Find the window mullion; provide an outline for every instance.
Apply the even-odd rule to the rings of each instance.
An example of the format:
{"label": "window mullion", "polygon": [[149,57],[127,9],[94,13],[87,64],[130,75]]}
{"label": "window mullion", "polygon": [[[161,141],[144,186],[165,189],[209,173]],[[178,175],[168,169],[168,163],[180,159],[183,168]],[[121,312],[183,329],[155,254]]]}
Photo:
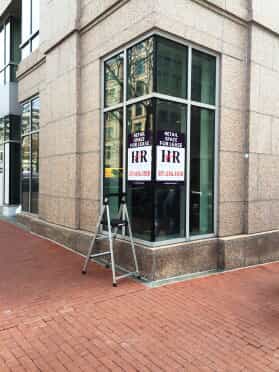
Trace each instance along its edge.
{"label": "window mullion", "polygon": [[191,152],[190,151],[191,143],[190,138],[191,140],[191,101],[192,67],[192,49],[189,45],[188,54],[188,101],[189,103],[187,107],[187,137],[186,142],[187,146],[186,149],[187,153],[186,164],[186,239],[189,240],[190,236],[190,180],[190,156]]}

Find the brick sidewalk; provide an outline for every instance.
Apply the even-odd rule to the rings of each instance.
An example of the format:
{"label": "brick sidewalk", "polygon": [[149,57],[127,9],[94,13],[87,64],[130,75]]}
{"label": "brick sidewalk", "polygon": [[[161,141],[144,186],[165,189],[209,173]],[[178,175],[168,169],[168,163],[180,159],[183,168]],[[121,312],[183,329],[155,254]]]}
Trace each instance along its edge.
{"label": "brick sidewalk", "polygon": [[0,222],[0,371],[275,371],[279,370],[279,267],[278,263],[170,285],[151,290],[140,284],[127,280],[121,282],[118,288],[112,288],[110,272],[92,263],[87,276],[80,275],[82,258],[52,243],[31,235],[8,223]]}

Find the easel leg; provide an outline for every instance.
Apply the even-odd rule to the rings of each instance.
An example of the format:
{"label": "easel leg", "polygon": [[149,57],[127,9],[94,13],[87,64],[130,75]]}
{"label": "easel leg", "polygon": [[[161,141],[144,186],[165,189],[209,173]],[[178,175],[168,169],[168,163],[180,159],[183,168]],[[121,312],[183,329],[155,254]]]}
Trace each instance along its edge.
{"label": "easel leg", "polygon": [[82,274],[86,274],[89,261],[93,251],[97,236],[100,227],[104,212],[105,207],[102,207],[102,209],[100,217],[97,223],[94,237],[91,242],[86,259],[82,270]]}

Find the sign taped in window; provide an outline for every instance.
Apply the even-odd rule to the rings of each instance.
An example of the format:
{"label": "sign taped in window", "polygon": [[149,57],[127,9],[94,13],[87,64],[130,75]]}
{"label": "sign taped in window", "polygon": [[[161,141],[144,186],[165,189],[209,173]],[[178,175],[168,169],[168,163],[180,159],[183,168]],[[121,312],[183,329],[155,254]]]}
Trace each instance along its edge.
{"label": "sign taped in window", "polygon": [[184,182],[185,178],[185,134],[175,131],[162,130],[157,132],[156,160],[156,181],[173,182]]}
{"label": "sign taped in window", "polygon": [[152,171],[152,154],[151,133],[148,131],[138,131],[136,132],[132,132],[128,137],[128,181],[151,181]]}

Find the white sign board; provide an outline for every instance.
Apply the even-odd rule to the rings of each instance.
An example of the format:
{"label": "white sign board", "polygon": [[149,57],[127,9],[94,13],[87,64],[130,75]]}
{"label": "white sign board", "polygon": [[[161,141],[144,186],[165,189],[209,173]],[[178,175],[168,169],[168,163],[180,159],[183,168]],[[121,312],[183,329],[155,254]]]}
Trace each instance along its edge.
{"label": "white sign board", "polygon": [[128,181],[151,181],[152,169],[152,148],[150,138],[150,134],[146,132],[134,132],[129,135],[128,140]]}
{"label": "white sign board", "polygon": [[185,141],[184,134],[174,131],[159,131],[157,136],[156,157],[156,181],[171,182],[184,182],[185,178]]}

